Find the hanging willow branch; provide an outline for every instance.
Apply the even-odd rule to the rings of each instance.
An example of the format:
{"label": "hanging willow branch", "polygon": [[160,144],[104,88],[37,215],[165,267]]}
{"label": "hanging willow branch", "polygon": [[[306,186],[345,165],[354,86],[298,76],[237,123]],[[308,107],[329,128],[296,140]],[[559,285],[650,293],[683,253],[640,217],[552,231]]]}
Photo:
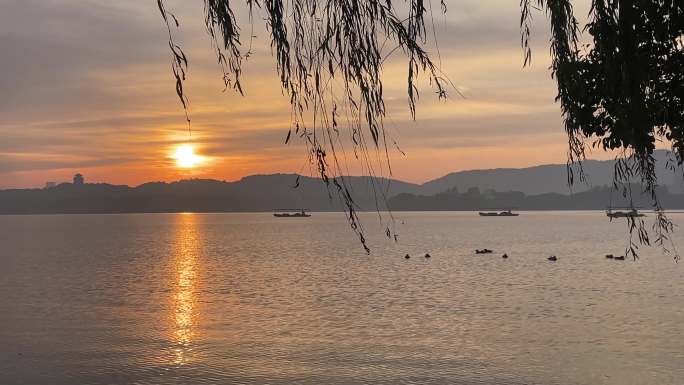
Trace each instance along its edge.
{"label": "hanging willow branch", "polygon": [[[387,55],[396,52],[403,52],[407,67],[407,99],[411,116],[415,119],[418,90],[417,83],[419,74],[425,74],[440,99],[447,96],[444,85],[448,83],[426,51],[429,32],[425,21],[430,0],[406,0],[393,3],[389,0],[245,0],[252,24],[254,12],[263,11],[270,36],[270,42],[282,88],[289,98],[292,110],[292,123],[285,142],[293,136],[299,137],[306,143],[309,160],[330,190],[336,192],[346,210],[349,223],[358,236],[365,250],[369,251],[358,216],[350,187],[343,176],[343,163],[338,158],[337,148],[342,148],[340,128],[344,129],[354,147],[354,154],[370,175],[375,175],[370,152],[386,153],[387,147],[384,120],[387,112],[383,96],[382,68]],[[206,28],[213,42],[226,86],[242,94],[241,71],[243,62],[250,53],[242,50],[240,31],[241,27],[233,11],[234,2],[227,0],[204,0]],[[168,28],[177,93],[186,111],[188,107],[183,85],[188,62],[180,47],[174,43],[172,27],[178,25],[176,18],[165,8],[163,0],[158,0],[159,9]],[[440,0],[440,8],[446,13],[446,4]],[[388,227],[386,232],[388,237],[394,237]],[[345,123],[340,126],[341,117]]]}
{"label": "hanging willow branch", "polygon": [[[580,179],[584,178],[581,165],[587,143],[605,150],[616,150],[622,155],[617,158],[614,182],[616,190],[628,188],[632,177],[637,178],[651,199],[656,218],[653,229],[657,232],[656,243],[662,245],[674,227],[665,214],[656,194],[658,184],[653,154],[657,143],[670,143],[674,159],[680,166],[684,160],[684,2],[677,0],[593,0],[588,22],[581,32],[570,0],[521,0],[521,27],[525,64],[529,64],[531,57],[529,41],[533,8],[543,9],[548,16],[551,28],[552,73],[557,82],[558,92],[556,100],[560,103],[569,143],[568,157],[569,171],[569,184],[573,182],[573,171],[570,165],[577,163]],[[630,237],[636,229],[641,244],[651,244],[642,219],[629,218]],[[582,31],[588,33],[592,43],[579,47]],[[630,241],[627,251],[636,258],[636,244]]]}

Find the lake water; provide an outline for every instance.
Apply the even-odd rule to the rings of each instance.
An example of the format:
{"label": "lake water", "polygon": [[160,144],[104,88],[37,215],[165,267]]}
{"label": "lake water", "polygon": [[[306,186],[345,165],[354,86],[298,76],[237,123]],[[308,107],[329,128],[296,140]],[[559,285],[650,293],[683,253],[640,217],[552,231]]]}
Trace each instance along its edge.
{"label": "lake water", "polygon": [[[476,213],[444,212],[439,213],[395,213],[399,243],[387,241],[374,214],[363,215],[373,253],[366,256],[340,213],[316,213],[309,219],[277,219],[268,214],[187,214],[0,216],[0,384],[507,384],[683,384],[684,372],[684,266],[655,248],[643,250],[638,262],[605,260],[604,254],[624,252],[626,223],[609,221],[602,212],[532,212],[513,218],[480,218]],[[474,255],[473,249],[486,247],[497,251],[491,255]],[[684,231],[676,229],[675,243],[684,248]],[[683,214],[672,214],[673,221],[684,225]],[[556,263],[545,260],[550,253],[559,256]]]}

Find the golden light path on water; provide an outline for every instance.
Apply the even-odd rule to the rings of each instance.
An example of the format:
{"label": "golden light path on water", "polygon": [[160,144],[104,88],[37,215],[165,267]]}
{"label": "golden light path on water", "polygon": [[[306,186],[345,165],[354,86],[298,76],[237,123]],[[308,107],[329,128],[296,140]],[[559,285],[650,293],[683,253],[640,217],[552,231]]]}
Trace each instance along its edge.
{"label": "golden light path on water", "polygon": [[196,296],[198,275],[199,241],[199,232],[197,226],[197,216],[191,213],[185,213],[177,216],[177,227],[175,247],[175,261],[176,281],[174,286],[172,314],[173,337],[175,343],[173,364],[179,366],[188,363],[191,357],[192,347],[198,320],[198,313]]}

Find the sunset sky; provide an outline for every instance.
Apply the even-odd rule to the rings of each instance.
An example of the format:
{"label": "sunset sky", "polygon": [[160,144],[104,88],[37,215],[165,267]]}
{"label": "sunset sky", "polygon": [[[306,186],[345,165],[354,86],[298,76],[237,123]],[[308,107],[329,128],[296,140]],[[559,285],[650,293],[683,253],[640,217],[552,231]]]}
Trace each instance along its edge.
{"label": "sunset sky", "polygon": [[[167,7],[176,13],[182,24],[176,35],[190,59],[190,72],[186,87],[191,102],[192,134],[188,133],[182,109],[175,94],[165,29],[154,0],[0,0],[0,116],[0,188],[41,186],[47,181],[68,181],[75,172],[84,173],[87,181],[137,185],[146,181],[206,178],[233,180],[254,173],[297,172],[308,173],[303,146],[296,143],[283,145],[290,121],[289,104],[280,89],[266,31],[257,23],[255,53],[245,64],[243,82],[245,97],[223,90],[221,75],[203,24],[202,1],[168,1]],[[385,80],[386,99],[392,119],[387,121],[389,132],[407,155],[392,151],[393,177],[419,183],[454,171],[478,168],[513,167],[565,162],[566,142],[548,66],[548,26],[543,14],[537,14],[532,67],[523,69],[520,44],[518,0],[450,0],[447,17],[435,17],[443,69],[467,97],[438,102],[424,81],[416,121],[410,121],[406,104],[404,64],[399,58],[387,64]],[[195,167],[179,167],[179,147],[192,142],[196,157],[184,160]],[[244,27],[249,27],[243,12],[238,12]],[[585,8],[578,8],[578,14],[586,14]]]}

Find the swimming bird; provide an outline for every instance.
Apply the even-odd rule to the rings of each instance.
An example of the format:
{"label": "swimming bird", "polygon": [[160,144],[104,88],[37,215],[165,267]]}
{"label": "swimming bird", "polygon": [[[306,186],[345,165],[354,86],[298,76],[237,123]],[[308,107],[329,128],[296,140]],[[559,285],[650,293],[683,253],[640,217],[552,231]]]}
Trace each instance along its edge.
{"label": "swimming bird", "polygon": [[625,256],[617,256],[619,257],[614,257],[614,260],[625,260]]}
{"label": "swimming bird", "polygon": [[406,259],[410,259],[410,255],[408,254],[406,254],[404,258]]}
{"label": "swimming bird", "polygon": [[426,253],[425,256],[425,258],[431,258],[431,255],[428,253]]}
{"label": "swimming bird", "polygon": [[508,256],[505,252],[502,256],[503,259],[507,259],[508,257]]}
{"label": "swimming bird", "polygon": [[549,256],[547,259],[550,261],[557,261],[557,258],[554,254],[553,256]]}
{"label": "swimming bird", "polygon": [[609,259],[613,259],[614,258],[613,254],[607,254],[605,257]]}

